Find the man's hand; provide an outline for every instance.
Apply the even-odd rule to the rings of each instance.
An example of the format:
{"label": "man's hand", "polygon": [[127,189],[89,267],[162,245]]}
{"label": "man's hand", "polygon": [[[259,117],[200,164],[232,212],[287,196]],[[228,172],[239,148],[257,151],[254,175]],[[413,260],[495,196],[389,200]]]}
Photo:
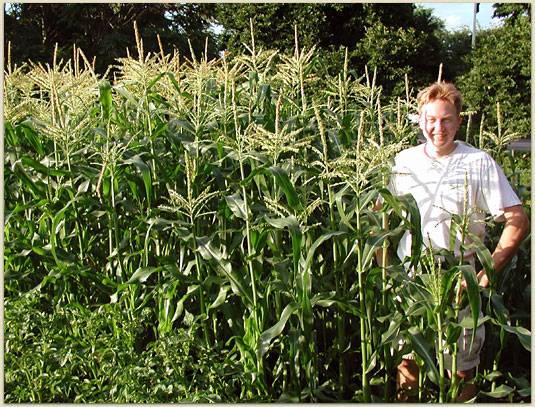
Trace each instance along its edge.
{"label": "man's hand", "polygon": [[489,280],[485,270],[483,268],[477,275],[478,280],[479,282],[479,286],[484,288],[488,287],[489,283]]}
{"label": "man's hand", "polygon": [[[530,223],[522,205],[517,205],[503,209],[504,213],[498,221],[505,220],[505,225],[496,248],[492,256],[495,266],[496,273],[498,273],[505,267],[515,254],[523,240],[528,233],[530,228]],[[486,283],[488,286],[488,279],[485,272]],[[484,276],[482,274],[480,281],[480,286]],[[478,273],[478,278],[480,277]]]}
{"label": "man's hand", "polygon": [[[504,209],[504,215],[497,221],[504,221],[506,222],[497,246],[492,256],[495,266],[496,273],[498,273],[504,268],[514,255],[518,249],[522,241],[529,231],[530,223],[524,210],[522,205],[509,207]],[[485,270],[483,268],[477,275],[479,286],[485,288],[489,286],[489,279]],[[467,282],[463,279],[460,293],[467,289]]]}

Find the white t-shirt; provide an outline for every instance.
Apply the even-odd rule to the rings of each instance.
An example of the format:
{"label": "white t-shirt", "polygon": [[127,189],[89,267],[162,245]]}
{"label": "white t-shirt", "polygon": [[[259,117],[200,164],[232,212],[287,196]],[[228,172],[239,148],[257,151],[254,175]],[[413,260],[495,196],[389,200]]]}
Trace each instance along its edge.
{"label": "white t-shirt", "polygon": [[[451,214],[462,215],[464,211],[465,189],[465,174],[467,175],[468,197],[468,212],[471,216],[469,231],[484,241],[485,233],[485,217],[488,212],[496,219],[500,218],[504,208],[521,204],[502,170],[489,154],[457,141],[455,150],[447,156],[437,159],[429,158],[424,150],[425,143],[402,151],[396,156],[389,188],[392,193],[397,196],[412,194],[418,204],[422,225],[422,237],[427,247],[429,235],[433,248],[450,250],[450,234]],[[397,252],[401,260],[411,254],[411,235],[407,231],[402,238]],[[461,236],[458,234],[454,250],[455,256],[460,257],[459,247]],[[465,257],[471,256],[474,251],[465,251]]]}

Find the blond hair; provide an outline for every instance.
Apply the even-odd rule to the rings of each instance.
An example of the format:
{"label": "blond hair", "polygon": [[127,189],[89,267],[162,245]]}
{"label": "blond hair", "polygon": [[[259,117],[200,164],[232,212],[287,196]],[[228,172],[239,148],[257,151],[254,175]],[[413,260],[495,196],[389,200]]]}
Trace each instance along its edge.
{"label": "blond hair", "polygon": [[463,98],[460,92],[452,83],[442,82],[435,82],[435,83],[423,89],[419,92],[417,98],[418,110],[421,114],[422,107],[426,104],[436,100],[444,100],[454,105],[459,116],[461,114]]}

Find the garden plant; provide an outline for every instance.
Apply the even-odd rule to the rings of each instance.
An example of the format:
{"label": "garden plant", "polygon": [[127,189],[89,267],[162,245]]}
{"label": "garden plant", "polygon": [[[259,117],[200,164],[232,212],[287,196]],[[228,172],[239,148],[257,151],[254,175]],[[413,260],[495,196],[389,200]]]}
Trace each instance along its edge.
{"label": "garden plant", "polygon": [[[419,402],[452,402],[463,383],[448,378],[441,355],[445,346],[453,351],[461,326],[487,325],[487,343],[475,378],[478,402],[530,401],[530,251],[529,236],[508,269],[494,276],[490,254],[500,227],[489,220],[487,241],[472,243],[492,282],[481,296],[485,317],[477,319],[479,291],[473,269],[445,252],[445,262],[435,265],[419,231],[419,213],[411,196],[393,197],[387,190],[391,160],[397,152],[418,142],[415,96],[408,77],[399,78],[406,90],[405,98],[385,98],[372,66],[364,72],[352,72],[347,62],[341,72],[330,73],[313,49],[299,47],[297,28],[295,48],[288,52],[258,49],[251,25],[251,41],[240,56],[223,54],[213,61],[198,55],[146,54],[138,36],[136,54],[120,58],[105,76],[97,75],[82,50],[74,47],[72,59],[13,66],[8,62],[4,76],[4,401],[14,403],[85,402],[113,403],[222,402],[396,402],[395,370],[404,352],[415,351],[420,366]],[[474,128],[467,119],[466,141],[491,152],[508,170],[511,182],[530,211],[529,155],[520,156],[504,150],[515,137],[502,122],[498,129]],[[394,253],[397,242],[406,229],[413,233],[413,256],[407,262],[419,272],[412,276]],[[471,307],[473,317],[458,321],[454,299],[463,275],[469,286],[463,298]],[[381,212],[371,211],[379,196],[385,201]],[[403,350],[396,345],[399,333],[408,340]],[[453,219],[458,230],[465,228],[464,216]],[[378,262],[375,252],[382,247],[384,255]]]}

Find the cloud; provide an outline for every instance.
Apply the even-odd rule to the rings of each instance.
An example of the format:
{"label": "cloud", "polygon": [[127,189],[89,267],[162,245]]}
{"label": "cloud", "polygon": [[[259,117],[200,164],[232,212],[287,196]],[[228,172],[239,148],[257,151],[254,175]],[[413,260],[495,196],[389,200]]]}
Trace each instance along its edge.
{"label": "cloud", "polygon": [[458,15],[450,15],[443,17],[444,20],[447,28],[453,29],[462,27],[463,26],[469,26],[469,21],[465,17]]}

